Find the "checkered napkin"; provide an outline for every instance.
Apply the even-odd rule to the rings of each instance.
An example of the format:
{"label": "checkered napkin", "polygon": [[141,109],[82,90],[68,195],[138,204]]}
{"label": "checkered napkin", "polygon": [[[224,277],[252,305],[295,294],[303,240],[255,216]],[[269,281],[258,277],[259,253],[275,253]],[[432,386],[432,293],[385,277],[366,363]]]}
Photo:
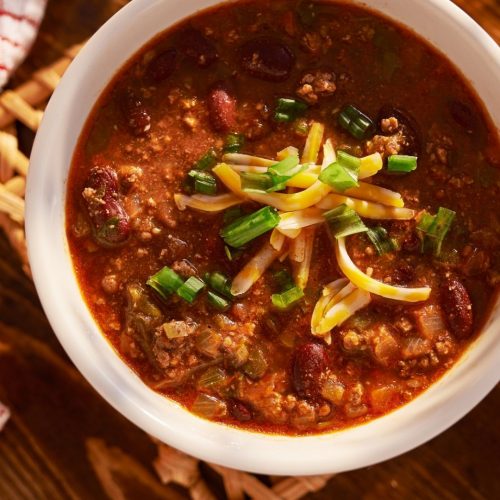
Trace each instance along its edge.
{"label": "checkered napkin", "polygon": [[37,34],[44,12],[47,0],[0,0],[0,90],[6,84],[10,76],[24,59],[28,52]]}

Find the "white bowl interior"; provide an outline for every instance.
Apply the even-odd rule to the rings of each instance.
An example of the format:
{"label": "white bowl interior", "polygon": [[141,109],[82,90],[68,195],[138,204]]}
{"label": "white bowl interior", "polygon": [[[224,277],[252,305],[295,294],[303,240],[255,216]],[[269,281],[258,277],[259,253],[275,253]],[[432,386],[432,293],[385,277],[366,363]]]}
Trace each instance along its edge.
{"label": "white bowl interior", "polygon": [[[499,380],[500,345],[497,333],[500,329],[500,312],[497,306],[483,333],[455,367],[426,392],[407,405],[383,417],[361,426],[332,434],[296,438],[252,433],[213,423],[194,416],[175,403],[150,390],[119,358],[99,330],[83,301],[74,275],[65,237],[65,192],[67,176],[75,145],[89,113],[104,88],[121,65],[155,34],[199,9],[218,3],[211,0],[135,0],[125,7],[94,36],[68,70],[49,105],[35,142],[28,181],[27,204],[27,233],[30,259],[35,281],[43,306],[59,339],[77,367],[108,402],[144,430],[173,446],[199,458],[227,466],[260,473],[301,475],[339,472],[369,465],[402,453],[437,435],[460,418],[482,399]],[[500,101],[497,96],[500,85],[500,49],[472,20],[447,0],[369,0],[366,4],[411,27],[441,49],[471,80],[496,124],[500,124]]]}

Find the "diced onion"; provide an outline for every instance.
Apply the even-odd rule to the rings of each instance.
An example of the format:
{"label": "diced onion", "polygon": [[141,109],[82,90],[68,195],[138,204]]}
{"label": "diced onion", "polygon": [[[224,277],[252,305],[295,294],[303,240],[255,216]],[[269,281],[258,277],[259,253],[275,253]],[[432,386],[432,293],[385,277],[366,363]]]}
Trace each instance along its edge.
{"label": "diced onion", "polygon": [[346,196],[337,194],[329,194],[316,204],[316,207],[327,210],[334,208],[340,205],[344,204],[356,211],[362,217],[373,219],[381,219],[410,220],[415,217],[416,213],[414,210],[404,208],[390,207],[377,203],[360,200]]}
{"label": "diced onion", "polygon": [[274,249],[268,241],[263,246],[235,277],[232,283],[231,290],[231,294],[234,296],[240,296],[247,292],[251,287],[264,273],[272,263],[280,254],[280,252]]}
{"label": "diced onion", "polygon": [[188,207],[203,211],[214,212],[222,211],[232,206],[240,204],[244,202],[243,198],[238,197],[231,193],[213,196],[198,194],[192,196],[176,193],[174,196],[174,200],[178,209],[182,211]]}
{"label": "diced onion", "polygon": [[376,280],[363,273],[353,262],[348,254],[345,243],[345,238],[338,238],[335,243],[335,249],[338,265],[348,279],[359,288],[383,297],[395,300],[399,300],[409,302],[417,302],[424,301],[428,299],[431,291],[430,287],[410,288],[397,287],[386,284]]}

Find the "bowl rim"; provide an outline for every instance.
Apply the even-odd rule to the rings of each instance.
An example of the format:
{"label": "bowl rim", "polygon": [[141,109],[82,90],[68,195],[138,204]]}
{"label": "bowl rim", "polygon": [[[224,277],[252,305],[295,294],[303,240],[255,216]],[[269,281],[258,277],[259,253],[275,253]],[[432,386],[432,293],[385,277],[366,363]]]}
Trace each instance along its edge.
{"label": "bowl rim", "polygon": [[[411,402],[388,414],[365,424],[332,433],[297,437],[255,433],[201,419],[143,384],[138,377],[118,356],[98,328],[85,303],[78,286],[67,247],[61,203],[64,211],[68,166],[63,144],[76,142],[68,120],[75,117],[76,98],[83,82],[84,88],[96,58],[127,25],[151,9],[156,9],[161,0],[133,0],[103,25],[89,41],[65,73],[48,106],[33,147],[26,196],[26,229],[29,258],[36,288],[46,314],[59,340],[75,365],[102,397],[136,425],[162,441],[203,460],[250,472],[281,475],[304,475],[340,472],[370,465],[397,456],[429,440],[453,424],[474,407],[500,380],[500,339],[495,339],[495,330],[500,332],[500,315],[492,313],[482,333],[461,358],[443,377]],[[424,0],[442,18],[447,16],[461,28],[472,44],[478,44],[492,63],[500,82],[500,49],[485,31],[449,0]],[[221,2],[210,0],[184,0],[194,13],[200,6],[215,5]],[[86,97],[94,102],[104,89],[93,88]],[[125,59],[141,48],[142,41]],[[493,308],[499,313],[500,297]],[[90,107],[81,121],[86,122]],[[123,65],[123,61],[113,67],[117,70]],[[54,165],[56,175],[48,168]],[[82,128],[76,134],[77,140]]]}

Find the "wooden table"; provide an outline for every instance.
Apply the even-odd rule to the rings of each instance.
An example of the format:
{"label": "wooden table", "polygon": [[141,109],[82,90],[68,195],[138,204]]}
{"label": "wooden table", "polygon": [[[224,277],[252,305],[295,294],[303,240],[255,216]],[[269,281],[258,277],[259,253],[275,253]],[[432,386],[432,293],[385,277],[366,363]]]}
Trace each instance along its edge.
{"label": "wooden table", "polygon": [[[114,498],[175,498],[186,495],[182,490],[160,485],[151,466],[157,449],[146,435],[126,420],[101,399],[75,369],[61,348],[44,315],[31,282],[23,273],[16,257],[4,237],[0,234],[0,400],[12,408],[13,416],[0,438],[0,499],[106,498],[106,494]],[[319,499],[412,499],[489,499],[500,498],[499,460],[500,452],[500,429],[498,422],[500,388],[497,387],[480,405],[449,430],[412,452],[378,465],[334,477],[323,490],[308,497]],[[12,84],[20,83],[35,71],[56,59],[66,47],[86,39],[114,12],[126,2],[122,0],[49,0],[48,11],[39,37],[28,61],[21,67]],[[456,0],[466,10],[500,42],[500,0]],[[219,479],[207,468],[203,472],[214,491],[220,496],[222,490]],[[19,130],[24,148],[28,151],[33,137],[24,130]]]}

